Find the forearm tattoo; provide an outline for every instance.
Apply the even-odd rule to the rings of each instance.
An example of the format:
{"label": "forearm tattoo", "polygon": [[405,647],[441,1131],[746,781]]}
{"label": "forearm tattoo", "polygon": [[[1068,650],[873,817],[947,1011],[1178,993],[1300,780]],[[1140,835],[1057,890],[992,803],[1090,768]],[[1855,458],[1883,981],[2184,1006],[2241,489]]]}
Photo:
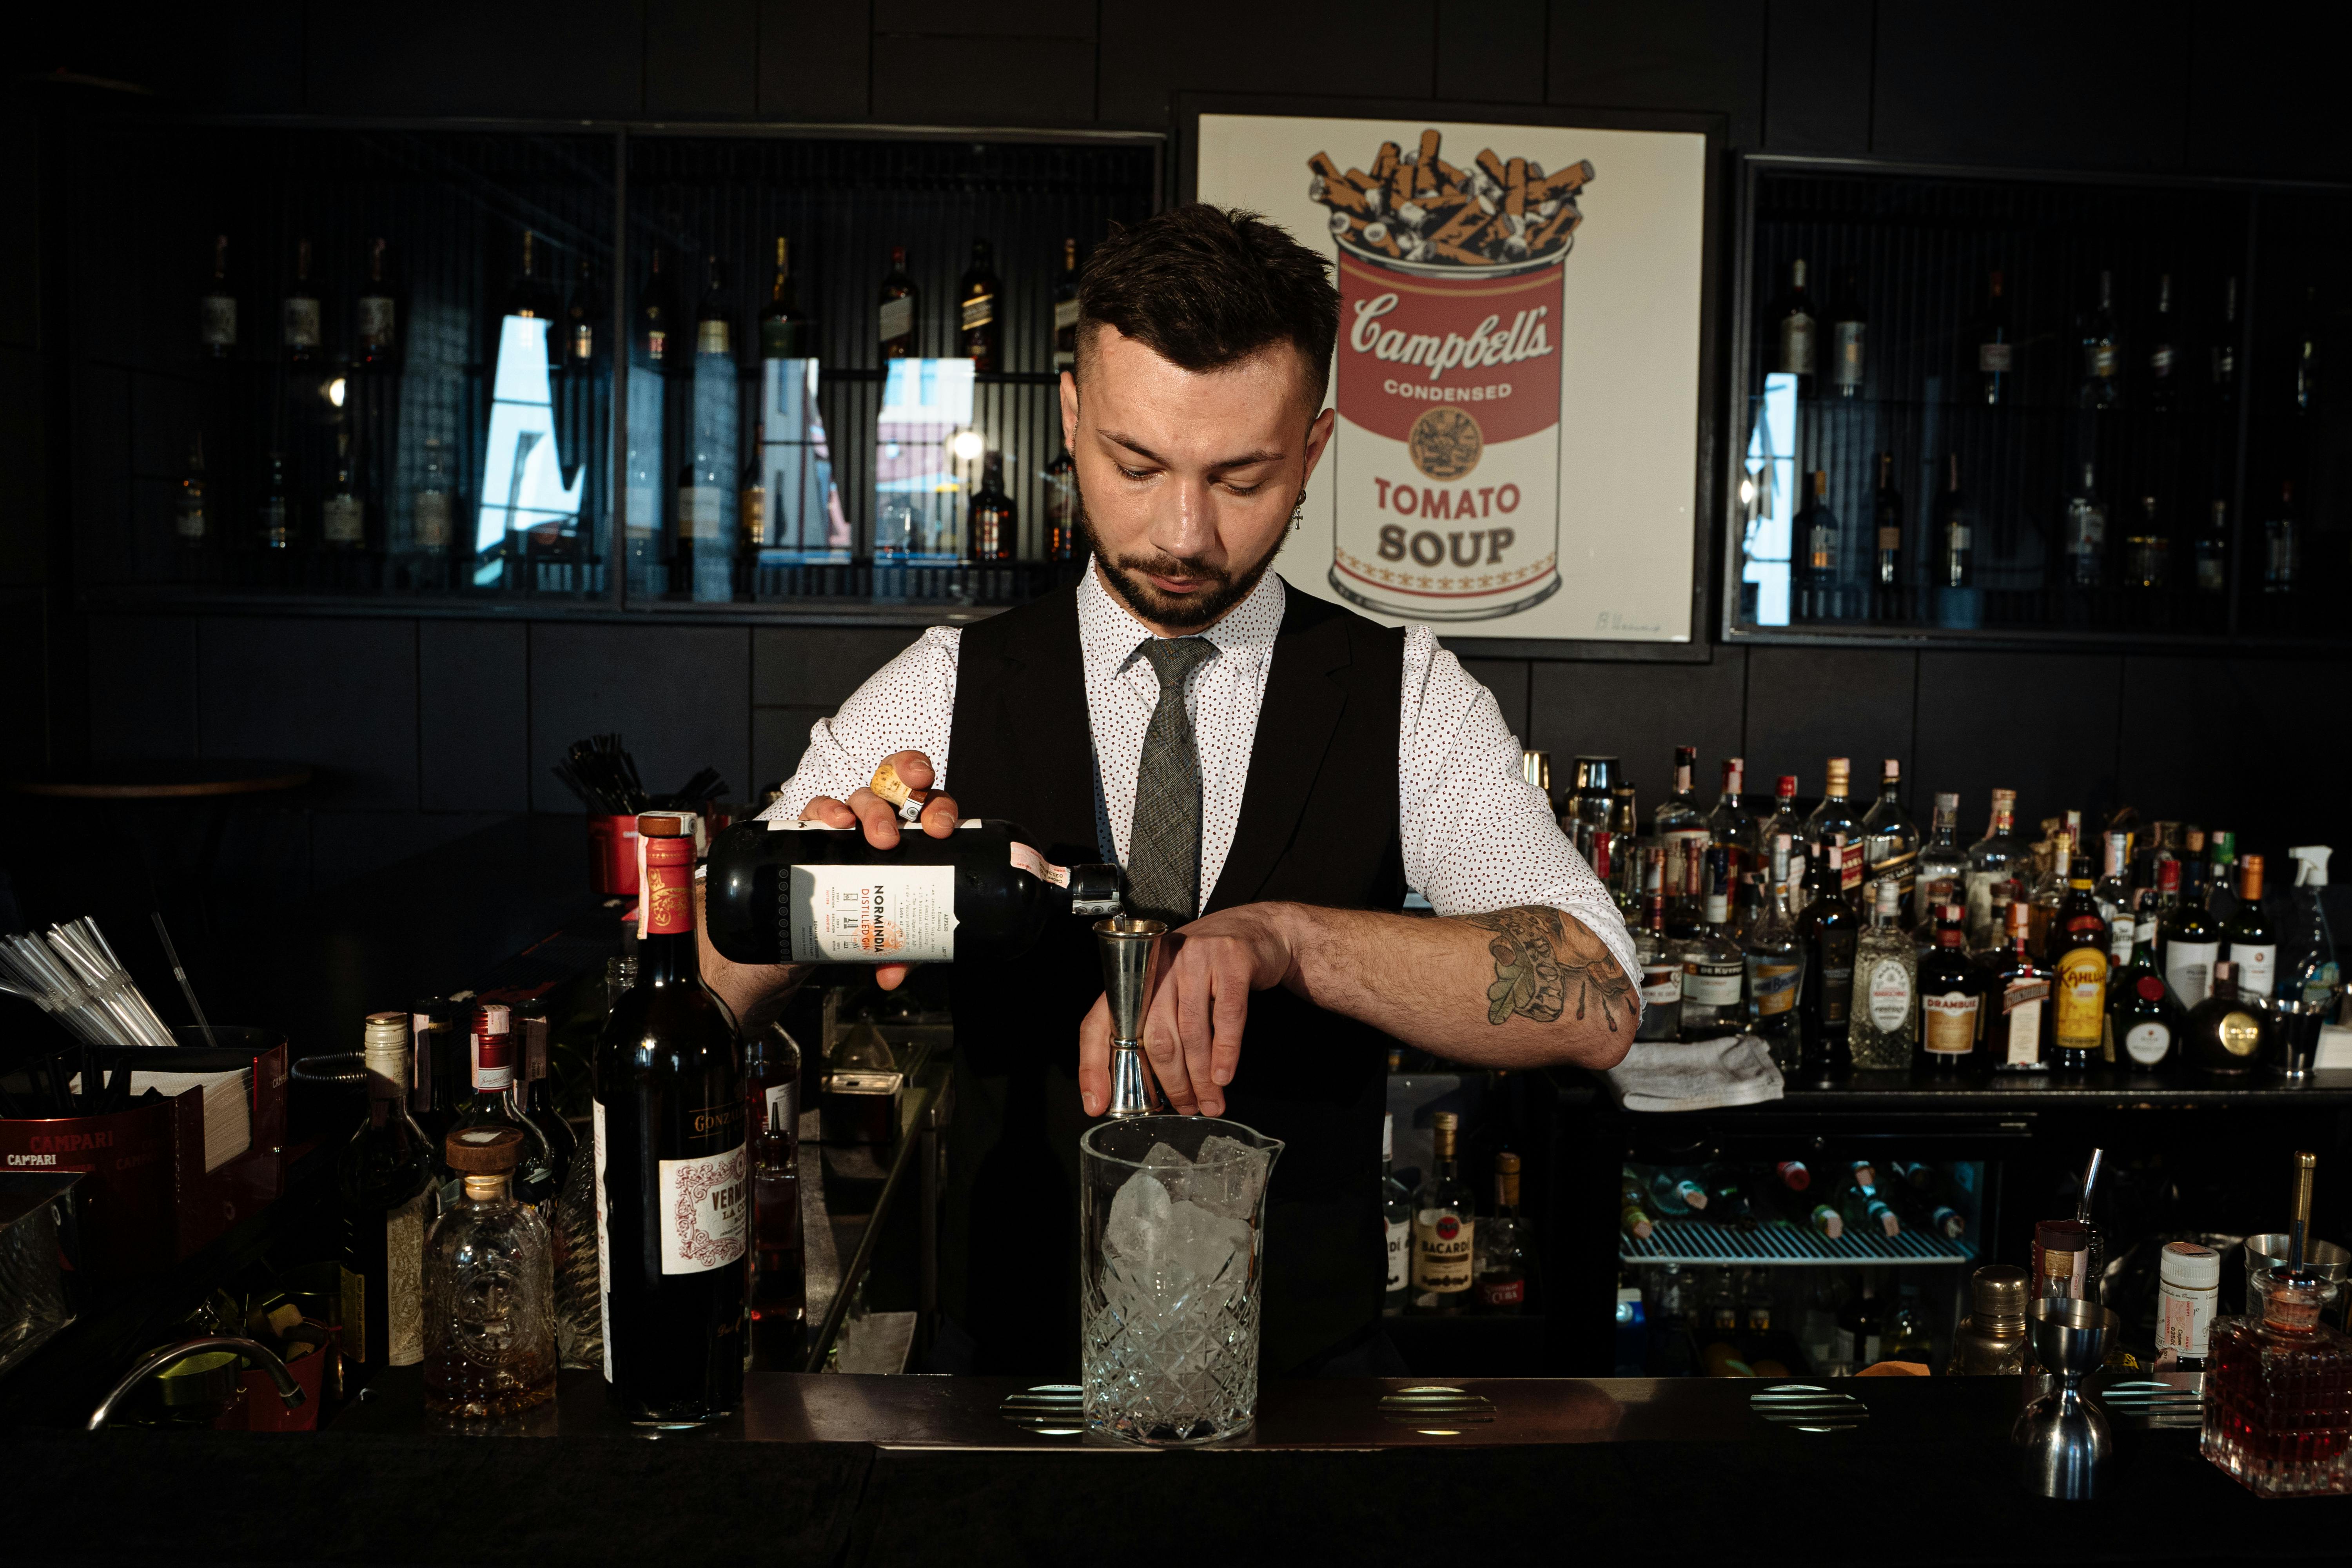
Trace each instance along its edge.
{"label": "forearm tattoo", "polygon": [[1597,1008],[1610,1033],[1618,1032],[1620,1011],[1629,1026],[1636,1016],[1633,984],[1599,939],[1553,908],[1527,906],[1461,917],[1466,923],[1495,933],[1487,947],[1495,961],[1495,978],[1487,992],[1489,1024],[1499,1026],[1514,1014],[1540,1022],[1557,1021],[1568,1008],[1572,993],[1575,1019],[1585,1020],[1589,1008]]}

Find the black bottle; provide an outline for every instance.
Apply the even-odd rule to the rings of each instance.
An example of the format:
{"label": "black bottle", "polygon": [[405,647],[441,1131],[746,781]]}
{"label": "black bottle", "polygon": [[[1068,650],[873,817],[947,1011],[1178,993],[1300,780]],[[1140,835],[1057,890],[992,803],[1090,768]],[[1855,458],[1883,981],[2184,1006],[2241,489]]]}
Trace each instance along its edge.
{"label": "black bottle", "polygon": [[1859,847],[1834,841],[1822,845],[1818,858],[1809,866],[1803,884],[1811,898],[1795,921],[1804,956],[1804,973],[1799,1005],[1802,1043],[1801,1071],[1808,1077],[1833,1076],[1851,1070],[1849,1019],[1858,918],[1843,889],[1842,862],[1847,853],[1860,854]]}

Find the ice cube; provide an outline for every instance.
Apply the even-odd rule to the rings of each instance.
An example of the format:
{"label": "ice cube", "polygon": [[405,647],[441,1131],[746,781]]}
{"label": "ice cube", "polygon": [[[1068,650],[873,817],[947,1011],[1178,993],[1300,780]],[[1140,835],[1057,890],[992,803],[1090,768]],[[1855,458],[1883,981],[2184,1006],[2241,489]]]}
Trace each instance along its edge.
{"label": "ice cube", "polygon": [[1146,1172],[1137,1172],[1122,1184],[1114,1196],[1107,1219],[1104,1244],[1107,1250],[1139,1264],[1147,1262],[1156,1236],[1166,1227],[1171,1204],[1169,1194],[1160,1182]]}
{"label": "ice cube", "polygon": [[1192,1164],[1193,1161],[1163,1141],[1155,1142],[1139,1163],[1148,1168],[1171,1167],[1185,1167]]}
{"label": "ice cube", "polygon": [[1193,1202],[1224,1218],[1246,1223],[1254,1219],[1269,1164],[1263,1152],[1240,1141],[1216,1133],[1204,1139],[1194,1168],[1171,1183],[1171,1198]]}

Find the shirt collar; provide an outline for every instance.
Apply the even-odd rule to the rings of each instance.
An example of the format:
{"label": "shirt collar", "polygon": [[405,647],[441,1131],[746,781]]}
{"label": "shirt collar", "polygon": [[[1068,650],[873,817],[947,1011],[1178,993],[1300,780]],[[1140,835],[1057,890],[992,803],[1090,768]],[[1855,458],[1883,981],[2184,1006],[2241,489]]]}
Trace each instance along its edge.
{"label": "shirt collar", "polygon": [[[1143,638],[1156,635],[1103,586],[1091,558],[1077,590],[1082,651],[1088,664],[1116,671],[1136,655]],[[1277,574],[1268,570],[1245,597],[1201,635],[1228,657],[1244,652],[1270,653],[1280,628],[1286,603],[1285,585]]]}

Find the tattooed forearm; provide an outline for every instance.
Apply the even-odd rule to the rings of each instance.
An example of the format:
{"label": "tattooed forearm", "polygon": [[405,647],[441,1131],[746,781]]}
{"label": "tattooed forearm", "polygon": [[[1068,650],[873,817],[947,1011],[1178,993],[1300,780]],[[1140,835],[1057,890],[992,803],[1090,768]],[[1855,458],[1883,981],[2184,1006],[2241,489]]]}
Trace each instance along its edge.
{"label": "tattooed forearm", "polygon": [[1575,1018],[1582,1021],[1596,1007],[1611,1034],[1617,1033],[1620,1011],[1630,1026],[1635,1016],[1633,984],[1600,940],[1554,909],[1527,906],[1462,917],[1465,922],[1494,933],[1488,949],[1495,961],[1495,979],[1487,993],[1489,1024],[1499,1026],[1515,1014],[1541,1023],[1558,1020],[1568,1008],[1572,995]]}

